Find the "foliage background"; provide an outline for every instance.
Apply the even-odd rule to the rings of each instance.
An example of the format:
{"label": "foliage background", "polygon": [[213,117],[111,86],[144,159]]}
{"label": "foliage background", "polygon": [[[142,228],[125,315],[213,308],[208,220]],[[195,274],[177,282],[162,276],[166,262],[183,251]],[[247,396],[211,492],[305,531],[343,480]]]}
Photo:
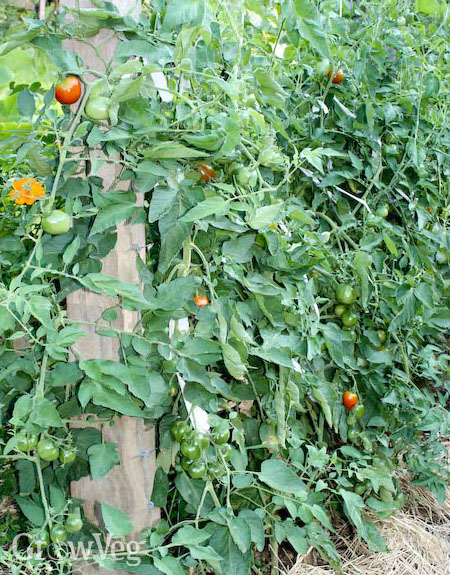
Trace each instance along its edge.
{"label": "foliage background", "polygon": [[[38,531],[68,514],[68,482],[88,473],[100,478],[115,465],[118,453],[93,430],[67,430],[70,419],[88,411],[109,419],[118,413],[159,421],[159,467],[153,501],[163,509],[164,521],[149,533],[149,573],[179,574],[193,565],[218,572],[248,573],[262,552],[281,544],[302,555],[312,546],[335,564],[339,559],[329,536],[333,514],[345,515],[372,550],[384,548],[367,511],[388,515],[404,503],[394,470],[405,463],[415,481],[444,499],[446,475],[440,438],[448,432],[449,233],[449,132],[448,128],[449,76],[448,8],[444,2],[357,2],[157,0],[146,9],[138,25],[117,15],[110,4],[96,1],[94,11],[59,15],[44,23],[16,12],[0,50],[2,201],[0,240],[0,386],[4,435],[3,458],[15,466],[15,498],[31,529]],[[110,123],[101,126],[54,103],[52,83],[65,71],[84,75],[83,62],[60,48],[63,38],[89,38],[103,26],[119,31],[122,40],[103,84],[96,86],[110,97]],[[123,308],[141,310],[143,333],[125,334],[114,328],[115,309],[107,310],[102,334],[121,338],[121,362],[68,361],[70,346],[85,333],[65,315],[64,299],[79,286],[119,297]],[[185,415],[179,390],[169,395],[178,373],[186,380],[185,398],[209,412],[213,426],[232,429],[232,455],[222,472],[193,480],[179,467],[179,447],[168,433],[171,422]],[[144,292],[101,275],[101,260],[115,245],[117,223],[129,218],[146,222],[150,247],[147,262],[139,262]],[[48,464],[17,452],[13,433],[22,428],[53,437],[61,446],[76,444],[78,455],[74,465]],[[119,154],[124,170],[119,178],[133,182],[129,191],[103,190],[93,152],[101,146],[112,158]],[[26,175],[37,177],[49,190],[45,200],[25,209],[9,201],[10,182]],[[348,282],[358,290],[356,327],[347,331],[334,313],[336,286]],[[72,231],[59,237],[41,233],[39,217],[55,206],[75,216]],[[345,389],[356,390],[366,409],[359,423],[340,404]],[[347,79],[337,87],[316,69],[323,57],[344,70]],[[114,535],[125,535],[127,523],[121,512],[104,509],[106,529]],[[189,317],[190,332],[168,337],[168,322]],[[200,160],[213,165],[218,177],[205,184],[195,168]],[[192,300],[195,293],[207,293],[212,305],[198,310]],[[169,90],[156,89],[151,73],[163,70]],[[29,344],[17,354],[13,342],[26,336]],[[136,191],[145,194],[145,208],[136,208]],[[383,203],[391,207],[387,219],[376,214]],[[83,157],[72,156],[72,146],[84,146]],[[353,490],[364,481],[369,482],[363,496]],[[203,457],[210,462],[217,457],[214,447]],[[378,336],[380,328],[388,333],[385,345]],[[348,428],[356,429],[356,439],[348,440]]]}

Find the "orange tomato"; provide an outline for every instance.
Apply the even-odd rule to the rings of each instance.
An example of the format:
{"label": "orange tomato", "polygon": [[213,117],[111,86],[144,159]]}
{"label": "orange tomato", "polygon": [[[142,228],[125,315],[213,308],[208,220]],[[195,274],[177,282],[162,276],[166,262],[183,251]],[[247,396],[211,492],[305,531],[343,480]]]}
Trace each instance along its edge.
{"label": "orange tomato", "polygon": [[342,69],[338,69],[337,71],[330,70],[328,74],[328,78],[332,78],[333,75],[332,83],[334,84],[338,84],[342,83],[345,78],[345,75]]}
{"label": "orange tomato", "polygon": [[45,188],[33,178],[23,178],[18,180],[17,180],[12,183],[13,189],[10,190],[9,194],[16,204],[21,205],[25,204],[30,205],[34,204],[37,198],[45,196]]}
{"label": "orange tomato", "polygon": [[208,300],[207,296],[198,296],[194,297],[194,302],[197,306],[201,307],[209,305],[210,303],[209,298]]}
{"label": "orange tomato", "polygon": [[358,398],[357,394],[354,393],[349,391],[347,391],[343,394],[343,398],[342,402],[345,408],[349,410],[353,409],[356,405],[358,402]]}
{"label": "orange tomato", "polygon": [[216,173],[214,169],[210,166],[205,164],[200,164],[196,167],[199,172],[202,180],[206,182],[208,182],[216,178]]}
{"label": "orange tomato", "polygon": [[79,99],[81,95],[82,89],[82,84],[79,78],[75,76],[68,76],[55,86],[55,97],[58,102],[62,104],[72,104],[76,103]]}

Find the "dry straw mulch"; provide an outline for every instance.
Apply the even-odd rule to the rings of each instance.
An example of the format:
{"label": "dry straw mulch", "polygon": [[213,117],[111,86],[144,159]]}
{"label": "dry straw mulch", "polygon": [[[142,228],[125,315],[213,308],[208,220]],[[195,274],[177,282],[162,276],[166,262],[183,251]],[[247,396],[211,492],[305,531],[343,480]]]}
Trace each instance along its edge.
{"label": "dry straw mulch", "polygon": [[[407,503],[401,512],[386,520],[378,520],[377,525],[386,542],[389,551],[385,553],[371,553],[363,543],[359,542],[355,534],[350,534],[345,524],[335,535],[335,544],[342,558],[342,575],[450,575],[450,489],[446,502],[441,507],[436,501],[433,495],[424,489],[412,485],[402,480],[402,487],[407,499]],[[329,567],[309,564],[315,562],[313,554],[298,558],[296,565],[289,570],[288,575],[332,575],[336,573]]]}

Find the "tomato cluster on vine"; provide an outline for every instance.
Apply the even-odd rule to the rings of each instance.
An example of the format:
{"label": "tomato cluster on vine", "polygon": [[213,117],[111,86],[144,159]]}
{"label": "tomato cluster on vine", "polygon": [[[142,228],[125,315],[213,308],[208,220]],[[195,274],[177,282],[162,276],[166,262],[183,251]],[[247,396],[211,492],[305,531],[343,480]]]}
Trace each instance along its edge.
{"label": "tomato cluster on vine", "polygon": [[170,430],[171,436],[174,441],[180,445],[180,454],[178,460],[179,466],[194,479],[214,479],[222,476],[225,472],[225,464],[230,460],[232,452],[232,447],[229,442],[231,436],[230,431],[227,427],[216,428],[210,433],[201,433],[193,430],[187,422],[183,420],[178,420],[172,424]]}

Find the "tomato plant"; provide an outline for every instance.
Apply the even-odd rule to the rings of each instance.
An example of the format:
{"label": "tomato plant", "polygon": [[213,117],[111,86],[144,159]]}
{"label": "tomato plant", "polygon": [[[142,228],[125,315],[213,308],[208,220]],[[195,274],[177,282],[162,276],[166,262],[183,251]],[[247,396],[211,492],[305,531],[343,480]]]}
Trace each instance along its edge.
{"label": "tomato plant", "polygon": [[79,78],[75,76],[70,75],[60,82],[56,84],[55,89],[55,97],[58,102],[62,104],[66,104],[70,105],[76,103],[80,99],[82,91],[82,84]]}
{"label": "tomato plant", "polygon": [[[374,498],[389,500],[384,509],[402,505],[395,477],[400,459],[415,480],[443,500],[449,475],[441,464],[446,451],[439,438],[448,433],[448,366],[449,196],[447,192],[449,81],[446,65],[449,30],[423,1],[404,23],[395,2],[251,2],[243,8],[232,2],[162,0],[144,5],[139,24],[101,1],[89,12],[48,14],[46,23],[37,25],[34,16],[16,21],[1,46],[0,349],[1,457],[12,473],[7,488],[17,501],[19,522],[33,537],[54,529],[52,540],[75,532],[85,541],[92,531],[74,509],[70,483],[89,475],[101,482],[120,460],[118,446],[102,437],[101,429],[74,427],[74,418],[93,414],[105,427],[121,416],[141,418],[157,430],[157,468],[151,501],[160,511],[163,521],[148,533],[152,547],[143,569],[224,571],[247,575],[275,542],[304,555],[311,546],[336,566],[340,560],[328,527],[338,512],[373,550],[380,542],[366,514],[377,514]],[[130,261],[143,246],[132,283],[112,277],[102,263],[120,244],[120,231],[138,223],[143,243],[133,244]],[[106,27],[107,37],[118,37],[113,56],[98,70],[67,48],[66,40],[96,43],[96,33]],[[81,288],[115,303],[84,322],[74,312],[72,293]],[[76,110],[55,104],[53,84],[68,73],[84,79]],[[88,332],[112,339],[117,359],[84,358],[77,348]],[[128,523],[122,515],[105,507],[104,527],[113,536]],[[121,322],[122,309],[140,317],[136,327]],[[351,498],[359,493],[364,497],[356,506]],[[6,539],[16,530],[0,528]],[[292,509],[303,509],[301,518],[292,516]]]}

